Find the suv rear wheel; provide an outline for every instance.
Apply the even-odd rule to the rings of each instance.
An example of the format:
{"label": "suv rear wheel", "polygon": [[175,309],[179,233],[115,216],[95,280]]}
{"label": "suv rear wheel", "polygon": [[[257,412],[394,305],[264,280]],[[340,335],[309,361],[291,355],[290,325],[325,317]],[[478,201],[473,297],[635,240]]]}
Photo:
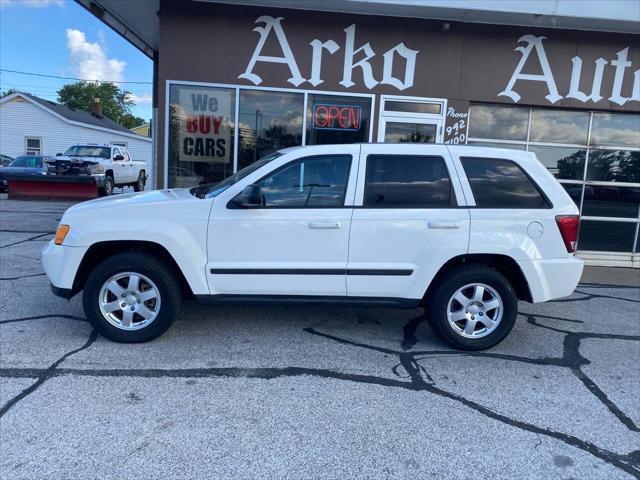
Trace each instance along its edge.
{"label": "suv rear wheel", "polygon": [[154,256],[139,252],[126,252],[109,258],[98,265],[91,273],[86,282],[83,294],[83,305],[86,316],[99,333],[113,341],[122,342],[144,342],[157,337],[166,331],[173,322],[181,300],[181,290],[172,271]]}
{"label": "suv rear wheel", "polygon": [[502,341],[509,333],[514,326],[517,314],[517,298],[512,286],[504,276],[492,268],[481,265],[470,265],[453,271],[438,285],[429,302],[428,318],[433,331],[446,343],[456,348],[466,350],[483,350],[494,346]]}

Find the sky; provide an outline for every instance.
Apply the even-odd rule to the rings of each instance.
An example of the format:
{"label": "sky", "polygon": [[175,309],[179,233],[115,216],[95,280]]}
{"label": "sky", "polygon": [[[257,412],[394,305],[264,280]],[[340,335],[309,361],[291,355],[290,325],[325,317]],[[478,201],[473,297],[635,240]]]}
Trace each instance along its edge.
{"label": "sky", "polygon": [[[0,0],[0,68],[4,69],[41,74],[96,80],[150,82],[146,84],[118,84],[121,89],[130,91],[136,104],[132,109],[133,114],[147,120],[151,119],[152,61],[142,53],[72,0]],[[56,101],[58,88],[74,81],[25,75],[0,71],[0,92],[12,88],[30,93],[49,100]]]}

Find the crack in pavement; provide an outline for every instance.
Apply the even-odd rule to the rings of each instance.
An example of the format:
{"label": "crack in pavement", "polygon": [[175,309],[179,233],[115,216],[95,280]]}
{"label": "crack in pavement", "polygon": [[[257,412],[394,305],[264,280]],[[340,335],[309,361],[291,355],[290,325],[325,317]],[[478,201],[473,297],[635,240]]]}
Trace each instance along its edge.
{"label": "crack in pavement", "polygon": [[0,281],[7,281],[16,280],[33,277],[42,276],[46,275],[46,273],[42,272],[44,273],[31,274],[14,277],[6,277],[0,278]]}
{"label": "crack in pavement", "polygon": [[71,356],[89,347],[97,338],[97,331],[93,329],[84,345],[71,351],[66,353],[38,375],[35,382],[5,403],[5,405],[0,408],[0,418],[2,418],[12,407],[38,389],[49,379],[51,378],[53,373],[61,363]]}
{"label": "crack in pavement", "polygon": [[38,240],[42,237],[55,234],[55,232],[49,232],[45,233],[30,237],[26,239],[12,243],[0,246],[0,248],[5,248],[21,244],[30,241]]}
{"label": "crack in pavement", "polygon": [[[580,342],[585,339],[611,339],[633,341],[640,341],[640,336],[602,333],[575,332],[538,323],[540,318],[572,323],[585,323],[578,320],[536,314],[522,313],[529,325],[554,331],[564,335],[562,356],[533,358],[490,352],[466,352],[447,350],[408,351],[417,343],[416,332],[419,325],[426,320],[426,314],[410,319],[403,328],[404,336],[399,350],[367,344],[321,332],[309,327],[302,329],[308,333],[347,346],[362,348],[397,357],[399,362],[391,368],[397,379],[371,375],[346,373],[328,369],[301,367],[267,368],[237,368],[233,367],[182,369],[93,369],[59,368],[60,364],[70,356],[91,346],[98,336],[94,329],[83,346],[67,353],[46,369],[22,368],[12,368],[0,369],[0,376],[11,378],[38,378],[34,383],[7,402],[0,410],[0,418],[19,402],[38,389],[49,379],[65,375],[100,377],[182,378],[205,377],[222,377],[268,379],[284,377],[311,376],[426,392],[457,402],[486,417],[521,430],[549,437],[579,449],[635,477],[640,479],[640,451],[636,450],[625,455],[607,450],[573,435],[512,418],[465,397],[438,387],[420,361],[433,356],[448,355],[489,358],[530,364],[568,368],[597,400],[628,429],[635,432],[640,431],[638,427],[580,367],[592,363],[580,353]],[[1,324],[55,317],[81,321],[86,319],[70,315],[43,315],[0,321]],[[628,299],[599,295],[604,297],[627,301]],[[583,301],[583,298],[567,300]]]}

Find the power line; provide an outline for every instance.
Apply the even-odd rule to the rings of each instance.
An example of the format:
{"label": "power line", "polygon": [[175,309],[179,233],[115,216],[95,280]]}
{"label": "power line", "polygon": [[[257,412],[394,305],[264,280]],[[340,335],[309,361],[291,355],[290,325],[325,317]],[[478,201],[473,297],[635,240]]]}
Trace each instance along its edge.
{"label": "power line", "polygon": [[67,77],[28,72],[5,69],[0,68],[0,71],[10,73],[34,76],[67,80],[83,81],[88,82],[110,83],[121,84],[140,84],[151,85],[153,82],[130,81],[94,80],[77,78],[73,77]]}

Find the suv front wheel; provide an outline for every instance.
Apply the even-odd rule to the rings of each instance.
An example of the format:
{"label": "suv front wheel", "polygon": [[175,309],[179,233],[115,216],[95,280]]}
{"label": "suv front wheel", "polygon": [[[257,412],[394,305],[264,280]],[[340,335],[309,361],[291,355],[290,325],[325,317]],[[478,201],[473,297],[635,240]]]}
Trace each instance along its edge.
{"label": "suv front wheel", "polygon": [[517,314],[517,298],[512,286],[504,276],[494,269],[481,265],[470,265],[457,269],[446,275],[445,279],[437,287],[430,299],[427,317],[434,332],[446,343],[456,348],[466,350],[483,350],[494,346],[502,341],[509,333],[514,326]]}
{"label": "suv front wheel", "polygon": [[115,255],[102,262],[91,272],[85,284],[83,295],[83,305],[86,316],[99,333],[113,341],[122,342],[143,342],[158,337],[170,327],[177,313],[181,299],[181,291],[173,273],[157,257],[141,252],[128,252]]}

